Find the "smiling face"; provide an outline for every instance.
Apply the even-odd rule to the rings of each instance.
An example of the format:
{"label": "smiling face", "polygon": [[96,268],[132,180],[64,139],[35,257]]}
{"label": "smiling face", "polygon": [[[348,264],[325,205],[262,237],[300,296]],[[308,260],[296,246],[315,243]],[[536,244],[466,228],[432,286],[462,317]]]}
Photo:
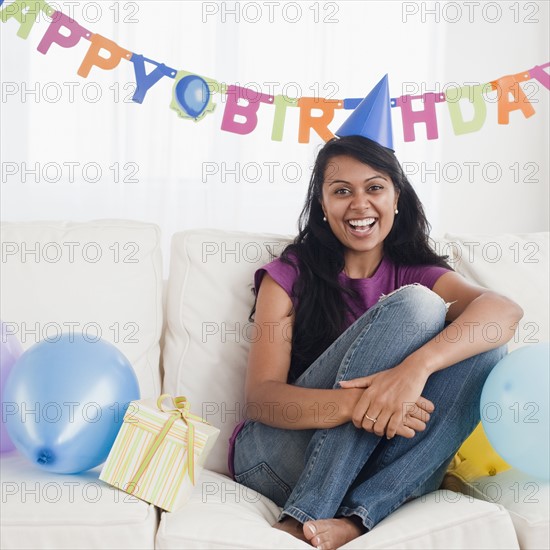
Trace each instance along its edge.
{"label": "smiling face", "polygon": [[346,248],[346,263],[353,257],[369,257],[371,262],[379,262],[382,257],[384,240],[392,228],[399,196],[389,175],[361,162],[350,156],[334,156],[327,162],[322,189],[321,206],[333,233]]}

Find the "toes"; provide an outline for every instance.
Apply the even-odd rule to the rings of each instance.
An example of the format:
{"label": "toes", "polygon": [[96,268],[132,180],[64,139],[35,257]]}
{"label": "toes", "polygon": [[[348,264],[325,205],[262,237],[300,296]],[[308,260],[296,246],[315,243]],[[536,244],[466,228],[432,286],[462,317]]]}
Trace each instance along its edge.
{"label": "toes", "polygon": [[318,531],[317,526],[316,526],[314,521],[308,521],[303,524],[303,531],[304,535],[307,539],[309,541],[313,543],[312,539],[317,535]]}
{"label": "toes", "polygon": [[304,534],[308,540],[309,543],[318,550],[330,550],[333,548],[327,535],[325,521],[321,520],[317,520],[315,521],[309,521],[303,524],[303,528]]}
{"label": "toes", "polygon": [[333,550],[333,546],[330,541],[326,538],[327,537],[322,535],[318,535],[309,541],[317,550]]}
{"label": "toes", "polygon": [[[319,520],[309,521],[303,524],[303,533],[309,543],[318,550],[333,550],[352,540],[361,534],[362,530],[356,526],[352,520],[345,518],[337,518],[339,519]],[[356,527],[351,530],[350,527]]]}

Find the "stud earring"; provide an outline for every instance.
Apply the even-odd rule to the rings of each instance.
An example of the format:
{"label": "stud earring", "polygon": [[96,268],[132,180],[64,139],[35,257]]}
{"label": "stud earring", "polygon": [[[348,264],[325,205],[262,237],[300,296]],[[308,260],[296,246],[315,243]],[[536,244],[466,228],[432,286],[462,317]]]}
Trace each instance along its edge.
{"label": "stud earring", "polygon": [[398,214],[398,209],[396,208],[394,213],[397,214]]}
{"label": "stud earring", "polygon": [[323,220],[325,223],[327,220],[327,219],[324,215]]}

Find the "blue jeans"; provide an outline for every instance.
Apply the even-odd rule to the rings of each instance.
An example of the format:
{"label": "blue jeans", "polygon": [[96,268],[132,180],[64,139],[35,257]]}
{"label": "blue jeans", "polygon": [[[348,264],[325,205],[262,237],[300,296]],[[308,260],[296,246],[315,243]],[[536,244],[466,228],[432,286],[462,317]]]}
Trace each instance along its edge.
{"label": "blue jeans", "polygon": [[[390,440],[357,428],[350,422],[326,429],[291,430],[271,427],[249,419],[236,438],[234,461],[236,481],[263,494],[283,508],[281,517],[290,516],[303,523],[309,520],[356,515],[368,530],[407,501],[437,489],[441,483],[448,465],[460,446],[479,422],[479,403],[483,385],[491,370],[507,351],[503,346],[477,355],[434,373],[429,378],[421,395],[435,403],[435,410],[424,431],[409,439],[397,436]],[[351,325],[304,373],[295,384],[302,387],[323,389],[338,388],[338,382],[372,374],[395,366],[443,330],[447,308],[443,300],[429,289],[420,285],[408,285],[384,297]],[[297,407],[287,407],[289,417],[295,417],[299,411]]]}

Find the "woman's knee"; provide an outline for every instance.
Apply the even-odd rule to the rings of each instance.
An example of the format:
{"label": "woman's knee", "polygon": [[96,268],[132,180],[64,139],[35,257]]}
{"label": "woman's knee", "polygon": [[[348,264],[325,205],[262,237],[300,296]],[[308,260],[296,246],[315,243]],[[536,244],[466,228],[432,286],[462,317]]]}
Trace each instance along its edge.
{"label": "woman's knee", "polygon": [[387,295],[382,295],[377,305],[381,307],[398,307],[403,319],[403,330],[404,334],[408,333],[427,332],[433,333],[433,337],[443,329],[448,307],[444,300],[434,292],[425,286],[417,284],[403,286]]}
{"label": "woman's knee", "polygon": [[390,301],[395,302],[408,307],[413,311],[417,311],[420,307],[429,309],[435,313],[442,311],[446,313],[447,309],[447,305],[441,297],[427,287],[418,283],[405,285],[386,295],[381,296],[378,303],[386,304]]}

